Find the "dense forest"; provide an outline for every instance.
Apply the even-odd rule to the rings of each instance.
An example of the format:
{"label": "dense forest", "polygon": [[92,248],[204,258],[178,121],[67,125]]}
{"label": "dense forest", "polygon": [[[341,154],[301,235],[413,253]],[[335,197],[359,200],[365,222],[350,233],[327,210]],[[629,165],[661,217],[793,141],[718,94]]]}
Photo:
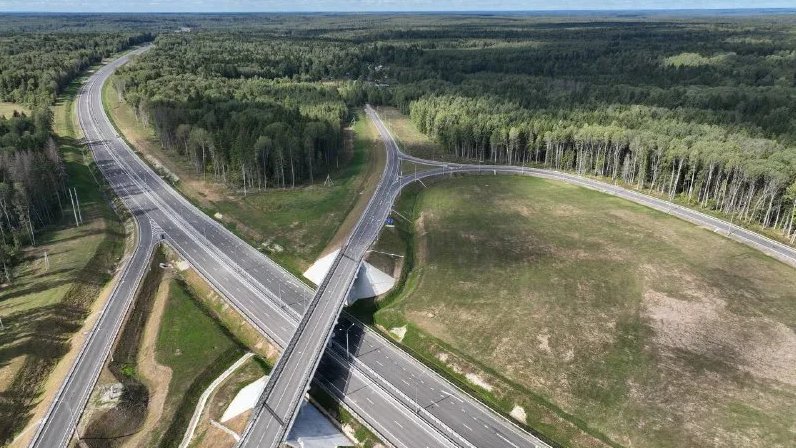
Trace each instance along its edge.
{"label": "dense forest", "polygon": [[66,174],[62,158],[51,135],[51,126],[52,116],[48,109],[43,109],[29,117],[17,112],[10,118],[0,117],[0,260],[5,280],[11,281],[10,269],[15,259],[16,251],[25,243],[35,242],[35,229],[55,221],[61,217],[62,201],[67,197],[66,186]]}
{"label": "dense forest", "polygon": [[[422,53],[412,67],[395,67],[391,102],[410,114],[416,125],[461,158],[494,163],[533,164],[590,175],[601,176],[728,214],[733,218],[776,228],[793,241],[796,206],[796,41],[790,23],[744,21],[596,23],[540,26],[523,37],[508,27],[504,39],[419,45]],[[434,74],[421,80],[419,73]]]}
{"label": "dense forest", "polygon": [[0,34],[0,101],[9,101],[34,106],[50,106],[65,86],[88,67],[117,52],[136,44],[153,39],[149,33],[105,33],[88,32],[84,33],[54,33]]}
{"label": "dense forest", "polygon": [[165,147],[187,157],[200,174],[211,174],[216,180],[253,189],[265,189],[269,186],[292,187],[304,182],[310,182],[338,166],[343,136],[342,129],[348,118],[348,107],[333,83],[305,82],[302,78],[338,77],[341,73],[327,71],[335,59],[339,62],[347,52],[340,47],[336,53],[327,47],[313,51],[304,51],[301,42],[284,43],[242,33],[183,33],[160,36],[155,47],[133,63],[119,70],[112,81],[115,88],[135,109],[140,119],[153,126]]}
{"label": "dense forest", "polygon": [[161,33],[153,50],[119,73],[114,85],[156,129],[165,146],[187,156],[200,171],[239,187],[288,186],[311,181],[333,168],[348,111],[367,102],[393,105],[410,115],[419,128],[461,158],[489,163],[531,164],[603,177],[779,230],[792,240],[796,237],[796,68],[796,39],[793,16],[737,17],[604,17],[522,16],[347,15],[277,16],[227,17],[224,28],[198,22],[191,33]]}
{"label": "dense forest", "polygon": [[67,173],[55,139],[52,134],[52,114],[49,108],[68,84],[83,73],[88,67],[117,52],[153,38],[149,31],[104,31],[84,23],[80,30],[65,31],[58,29],[68,20],[44,15],[30,21],[24,21],[15,16],[5,16],[0,20],[0,101],[18,104],[34,111],[28,115],[18,111],[0,117],[0,260],[2,264],[4,280],[12,280],[12,268],[18,257],[19,251],[24,245],[36,242],[36,235],[41,228],[59,222],[64,208],[71,206],[67,190]]}

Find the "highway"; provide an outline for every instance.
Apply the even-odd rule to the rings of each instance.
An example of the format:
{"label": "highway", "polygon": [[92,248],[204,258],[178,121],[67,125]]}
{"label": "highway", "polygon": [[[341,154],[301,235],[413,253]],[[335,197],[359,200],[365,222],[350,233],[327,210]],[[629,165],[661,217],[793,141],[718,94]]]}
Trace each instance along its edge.
{"label": "highway", "polygon": [[[101,87],[114,70],[130,58],[125,56],[105,66],[92,75],[80,91],[76,100],[81,127],[96,161],[109,183],[135,216],[141,230],[140,242],[119,282],[119,292],[113,294],[75,364],[31,442],[31,446],[51,448],[65,446],[71,436],[134,296],[132,285],[142,277],[154,242],[164,241],[176,250],[259,331],[279,347],[285,347],[294,333],[305,304],[314,296],[312,290],[276,264],[189,203],[139,159],[114,129],[102,107]],[[314,377],[316,383],[338,398],[370,428],[393,447],[504,446],[504,438],[519,446],[545,446],[530,435],[468,396],[370,329],[355,325],[349,332],[352,337],[358,331],[365,335],[371,347],[367,357],[347,356],[339,344],[332,344],[321,360],[324,369]],[[490,426],[460,433],[454,430],[462,413],[474,416]],[[415,397],[417,389],[403,383],[414,378],[428,386],[429,394],[418,396],[418,405],[410,404],[406,397]],[[439,393],[455,395],[459,400],[440,400]],[[395,377],[406,371],[408,376],[401,381]]]}
{"label": "highway", "polygon": [[[294,420],[302,397],[308,388],[317,366],[332,334],[332,330],[344,305],[368,248],[377,237],[392,207],[394,182],[398,177],[400,163],[397,147],[393,142],[388,148],[384,172],[376,189],[350,235],[335,258],[325,278],[317,290],[295,333],[278,360],[261,397],[252,419],[243,434],[239,446],[262,447],[275,447],[283,440]],[[367,108],[368,114],[374,114],[373,109]]]}
{"label": "highway", "polygon": [[[419,160],[436,168],[400,178],[391,168],[410,158],[401,152],[374,112],[368,111],[383,137],[389,156],[382,182],[335,264],[334,274],[327,277],[318,294],[189,203],[138,158],[114,130],[101,105],[101,86],[110,74],[128,59],[126,55],[97,71],[80,91],[77,100],[79,121],[99,167],[134,216],[139,228],[139,244],[124,266],[116,288],[32,442],[31,446],[50,447],[66,446],[133,298],[134,287],[143,275],[154,243],[162,238],[176,250],[259,331],[279,347],[288,347],[295,339],[291,353],[306,363],[287,363],[293,356],[280,357],[281,371],[295,373],[286,377],[269,404],[280,413],[269,428],[266,422],[273,415],[267,410],[250,424],[249,434],[275,434],[289,428],[295,396],[302,394],[318,362],[314,382],[336,396],[367,425],[390,445],[398,447],[449,446],[486,447],[530,447],[547,445],[489,409],[405,353],[384,337],[342,314],[336,330],[334,324],[341,306],[336,299],[351,286],[359,261],[379,231],[394,200],[405,185],[428,177],[459,173],[521,174],[552,178],[614,194],[662,210],[709,228],[725,229],[729,236],[796,264],[796,251],[724,221],[616,186],[553,171],[514,167],[448,164]],[[304,313],[304,303],[311,303],[318,312]],[[346,353],[344,342],[347,333],[351,353]],[[301,333],[295,330],[304,322]]]}
{"label": "highway", "polygon": [[[368,106],[365,110],[376,126],[387,148],[388,157],[384,176],[350,237],[343,246],[318,290],[286,350],[282,354],[239,445],[241,447],[276,447],[283,439],[292,423],[302,395],[307,389],[320,357],[326,346],[334,323],[346,299],[367,249],[376,239],[386,216],[390,214],[392,205],[405,186],[421,179],[459,173],[504,174],[519,174],[559,180],[608,193],[657,209],[702,226],[726,231],[729,236],[766,252],[789,264],[796,266],[796,257],[792,248],[700,212],[614,185],[552,170],[500,165],[456,164],[423,160],[403,153],[397,145],[394,138],[373,109]],[[399,174],[402,160],[437,167],[403,178]]]}

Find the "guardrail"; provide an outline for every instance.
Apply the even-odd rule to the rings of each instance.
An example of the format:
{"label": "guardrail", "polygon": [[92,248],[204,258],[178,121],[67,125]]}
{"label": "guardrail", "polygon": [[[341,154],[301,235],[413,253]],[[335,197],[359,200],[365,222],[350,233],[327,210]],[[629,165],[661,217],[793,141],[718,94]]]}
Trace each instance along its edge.
{"label": "guardrail", "polygon": [[[373,195],[369,198],[368,202],[353,231],[349,234],[341,247],[325,277],[303,315],[292,338],[283,351],[256,406],[257,411],[247,425],[242,435],[240,446],[244,445],[254,426],[268,406],[267,401],[284,369],[288,359],[292,357],[299,340],[311,318],[341,262],[345,256],[357,264],[352,276],[348,281],[342,297],[336,299],[335,310],[335,315],[339,316],[348,294],[361,264],[365,251],[356,254],[352,257],[348,255],[348,250],[352,243],[352,238],[362,230],[364,225],[364,220],[377,197],[388,192],[383,191],[391,163],[396,161],[388,152],[388,157]],[[285,419],[280,421],[284,432],[290,427],[295,416],[300,397],[307,389],[311,378],[329,341],[336,318],[325,331],[325,342],[320,350],[316,350],[313,354],[311,363],[314,367],[301,379],[302,389],[300,394],[294,394],[290,404],[291,413]],[[367,104],[366,109],[372,111],[371,107]]]}

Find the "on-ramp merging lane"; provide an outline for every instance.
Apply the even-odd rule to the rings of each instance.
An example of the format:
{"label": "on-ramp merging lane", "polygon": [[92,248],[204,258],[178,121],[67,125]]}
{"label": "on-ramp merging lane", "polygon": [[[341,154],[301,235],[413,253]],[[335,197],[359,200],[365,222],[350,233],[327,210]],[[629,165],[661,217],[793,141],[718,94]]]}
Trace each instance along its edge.
{"label": "on-ramp merging lane", "polygon": [[[312,290],[193,206],[148,168],[116,134],[101,105],[101,86],[114,69],[128,60],[124,56],[95,73],[81,90],[77,100],[80,122],[99,167],[135,218],[139,228],[139,245],[124,266],[120,280],[33,440],[32,446],[61,447],[67,443],[134,295],[134,287],[143,275],[153,245],[162,235],[222,296],[238,309],[247,320],[279,347],[285,347],[292,338],[307,301],[314,296]],[[547,446],[542,442],[498,415],[402,351],[385,338],[343,314],[337,331],[312,335],[316,342],[332,337],[313,380],[335,396],[389,444],[402,447],[444,446],[492,447]],[[679,216],[696,224],[727,231],[729,236],[796,266],[796,250],[713,217],[616,186],[555,171],[508,166],[486,166],[442,163],[413,158],[402,154],[375,112],[368,110],[384,140],[388,153],[403,159],[438,167],[392,180],[375,213],[366,219],[370,224],[347,241],[353,255],[367,249],[372,231],[378,232],[394,200],[405,185],[424,178],[457,173],[484,173],[530,175],[550,178],[603,191]],[[354,342],[348,354],[344,345],[346,332]],[[348,288],[340,277],[334,289]],[[354,276],[345,266],[338,273]]]}
{"label": "on-ramp merging lane", "polygon": [[[284,347],[294,332],[305,302],[312,297],[312,290],[185,200],[139,159],[118,135],[104,112],[101,99],[101,86],[115,69],[127,61],[125,56],[98,70],[80,91],[77,104],[81,126],[97,163],[118,195],[135,216],[141,228],[140,243],[135,260],[124,265],[130,267],[119,280],[119,292],[112,296],[93,333],[73,367],[73,373],[66,379],[42,424],[38,428],[31,445],[49,448],[67,444],[134,296],[133,282],[141,278],[144,272],[133,272],[133,267],[145,268],[152,245],[163,237],[224,297],[256,328],[279,347]],[[370,329],[356,325],[350,329],[350,337],[362,339],[361,345],[351,347],[352,355],[345,355],[345,348],[333,342],[321,360],[323,368],[313,379],[316,383],[337,398],[389,444],[397,447],[505,446],[504,438],[519,446],[539,446],[536,439],[474,400]],[[459,429],[462,412],[478,417],[490,427],[465,432]],[[406,397],[415,397],[416,388],[403,384],[416,378],[423,385],[417,404]],[[458,397],[440,401],[439,391]],[[367,356],[358,357],[368,347]],[[151,226],[158,233],[152,238]]]}

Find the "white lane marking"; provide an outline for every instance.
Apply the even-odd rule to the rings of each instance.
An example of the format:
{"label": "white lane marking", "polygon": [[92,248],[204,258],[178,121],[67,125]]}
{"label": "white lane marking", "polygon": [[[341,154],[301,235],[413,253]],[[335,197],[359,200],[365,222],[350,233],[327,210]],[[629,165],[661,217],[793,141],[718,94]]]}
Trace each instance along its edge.
{"label": "white lane marking", "polygon": [[515,444],[499,433],[497,431],[495,434],[501,439],[515,448],[519,448],[518,445]]}

